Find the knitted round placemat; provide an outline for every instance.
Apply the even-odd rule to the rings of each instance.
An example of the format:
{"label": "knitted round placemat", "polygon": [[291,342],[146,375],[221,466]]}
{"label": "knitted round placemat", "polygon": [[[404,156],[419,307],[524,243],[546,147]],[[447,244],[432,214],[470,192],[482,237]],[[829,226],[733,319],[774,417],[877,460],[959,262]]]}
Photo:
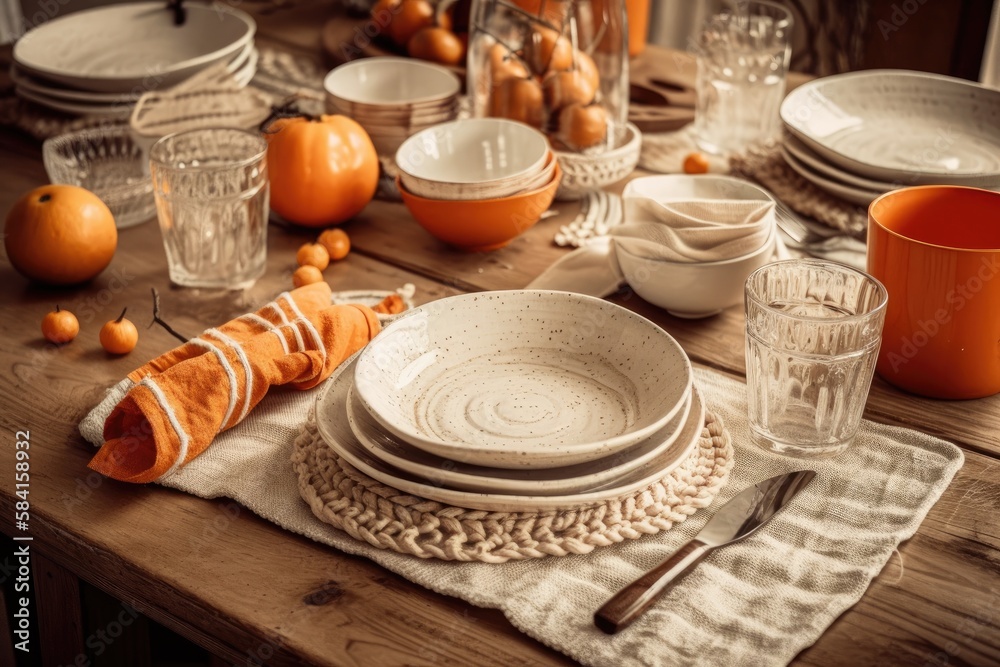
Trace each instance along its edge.
{"label": "knitted round placemat", "polygon": [[310,413],[294,445],[292,457],[301,495],[317,518],[375,547],[424,558],[495,563],[532,558],[588,553],[596,548],[668,530],[698,510],[709,506],[726,482],[733,462],[733,450],[728,432],[720,418],[709,411],[697,445],[687,459],[659,482],[624,496],[583,508],[541,512],[494,512],[457,507],[410,495],[378,482],[339,458],[317,432],[314,412]]}

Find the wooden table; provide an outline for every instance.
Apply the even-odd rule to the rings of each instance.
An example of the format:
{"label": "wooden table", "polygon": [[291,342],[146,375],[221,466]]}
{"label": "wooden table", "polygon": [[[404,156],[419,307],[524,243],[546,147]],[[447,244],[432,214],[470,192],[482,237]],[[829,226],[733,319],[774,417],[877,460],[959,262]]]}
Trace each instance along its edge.
{"label": "wooden table", "polygon": [[[136,486],[103,479],[85,467],[94,450],[78,434],[77,424],[108,387],[138,365],[177,344],[161,327],[144,328],[151,320],[151,286],[162,294],[161,313],[176,329],[191,336],[242,312],[251,304],[289,288],[295,248],[316,234],[273,226],[269,234],[268,274],[246,294],[219,294],[171,288],[155,221],[122,232],[111,268],[85,287],[58,291],[29,284],[4,259],[0,264],[0,329],[2,333],[0,403],[0,530],[8,536],[29,536],[40,616],[32,621],[33,634],[42,638],[43,664],[71,664],[95,637],[81,631],[77,577],[132,606],[112,608],[107,616],[125,626],[132,608],[189,638],[228,663],[283,665],[568,665],[571,661],[517,631],[496,611],[480,609],[416,586],[363,558],[349,556],[284,531],[227,500],[207,501],[154,485]],[[954,441],[966,451],[965,465],[912,539],[902,545],[859,603],[837,620],[814,646],[797,656],[797,665],[994,665],[1000,663],[1000,396],[964,402],[933,401],[906,395],[876,379],[868,403],[867,418],[920,430]],[[377,201],[344,227],[353,241],[353,254],[325,271],[333,289],[393,289],[409,282],[416,286],[418,303],[461,292],[522,287],[565,251],[552,246],[553,232],[575,214],[576,205],[559,204],[560,217],[542,222],[506,248],[489,254],[465,254],[444,247],[415,224],[401,205]],[[695,362],[736,377],[744,376],[742,313],[738,307],[699,322],[675,319],[625,290],[611,299],[652,319],[676,337]],[[11,132],[0,132],[0,212],[6,212],[21,193],[46,182],[38,143]],[[137,349],[123,358],[108,358],[98,345],[98,328],[127,305],[142,334]],[[30,530],[15,530],[15,443],[18,431],[30,431]],[[81,316],[81,334],[72,344],[58,348],[46,343],[38,333],[41,319],[57,302]],[[288,45],[314,49],[301,13],[275,20],[276,31],[299,25]],[[0,635],[0,664],[9,664],[10,638]],[[6,542],[11,552],[0,554],[0,564],[12,562],[14,543]],[[9,617],[0,626],[15,627]]]}

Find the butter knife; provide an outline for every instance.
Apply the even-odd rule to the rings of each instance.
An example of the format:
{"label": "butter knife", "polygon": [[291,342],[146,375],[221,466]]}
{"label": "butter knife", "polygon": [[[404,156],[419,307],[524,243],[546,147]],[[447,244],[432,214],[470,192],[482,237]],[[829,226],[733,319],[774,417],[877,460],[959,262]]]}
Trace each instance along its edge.
{"label": "butter knife", "polygon": [[770,478],[742,491],[723,506],[694,538],[660,564],[618,592],[594,614],[594,624],[607,634],[614,634],[631,624],[674,582],[689,571],[709,553],[715,549],[740,540],[752,534],[795,497],[817,474],[811,470],[802,470]]}

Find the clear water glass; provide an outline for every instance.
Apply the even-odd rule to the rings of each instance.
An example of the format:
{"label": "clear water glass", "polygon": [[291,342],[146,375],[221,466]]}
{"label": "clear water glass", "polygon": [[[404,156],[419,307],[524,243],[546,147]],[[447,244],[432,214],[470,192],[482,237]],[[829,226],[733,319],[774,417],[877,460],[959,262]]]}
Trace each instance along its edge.
{"label": "clear water glass", "polygon": [[269,202],[269,186],[266,161],[266,141],[258,134],[236,129],[212,128],[187,131],[166,136],[157,141],[150,150],[150,168],[159,222],[164,242],[171,281],[181,286],[207,288],[243,289],[252,285],[265,272]]}
{"label": "clear water glass", "polygon": [[735,8],[717,15],[708,20],[699,37],[697,48],[695,139],[701,149],[716,155],[740,151],[753,144],[776,140],[780,135],[779,107],[784,96],[791,47],[790,40],[794,22],[790,11],[777,4],[760,0],[737,2]]}
{"label": "clear water glass", "polygon": [[810,259],[798,259],[772,263],[751,274],[745,286],[746,330],[746,357],[749,415],[755,442],[766,449],[793,456],[814,457],[833,456],[847,449],[855,436],[864,410],[879,348],[888,292],[873,276],[837,263]]}

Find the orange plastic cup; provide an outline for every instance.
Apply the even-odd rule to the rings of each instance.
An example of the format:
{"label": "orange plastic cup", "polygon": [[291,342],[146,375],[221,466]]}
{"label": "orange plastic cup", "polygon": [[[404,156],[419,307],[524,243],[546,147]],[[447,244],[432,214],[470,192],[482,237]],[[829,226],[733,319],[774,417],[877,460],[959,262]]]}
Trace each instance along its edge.
{"label": "orange plastic cup", "polygon": [[890,383],[914,393],[935,398],[960,399],[980,398],[1000,392],[1000,193],[970,187],[942,186],[909,187],[884,194],[869,205],[868,272],[884,284],[889,296],[877,372]]}

